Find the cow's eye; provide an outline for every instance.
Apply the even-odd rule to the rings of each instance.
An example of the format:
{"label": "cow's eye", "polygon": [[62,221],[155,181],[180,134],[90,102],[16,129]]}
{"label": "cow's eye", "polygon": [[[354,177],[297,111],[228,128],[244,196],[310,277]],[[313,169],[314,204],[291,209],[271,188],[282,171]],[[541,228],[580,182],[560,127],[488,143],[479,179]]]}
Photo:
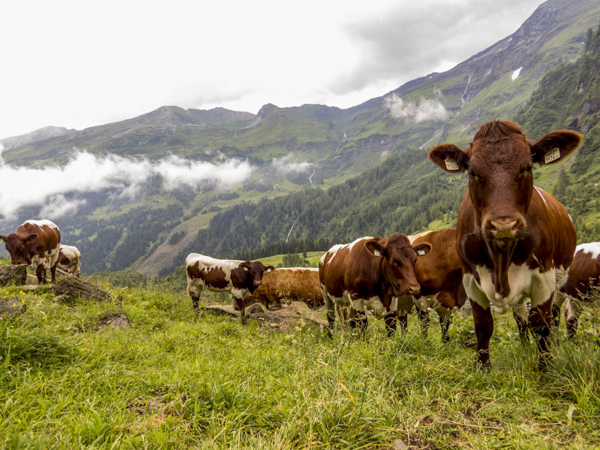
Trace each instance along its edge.
{"label": "cow's eye", "polygon": [[531,172],[533,167],[534,166],[530,165],[526,167],[526,171],[529,172]]}
{"label": "cow's eye", "polygon": [[472,178],[474,178],[478,175],[474,172],[476,171],[470,170],[469,171],[469,176]]}

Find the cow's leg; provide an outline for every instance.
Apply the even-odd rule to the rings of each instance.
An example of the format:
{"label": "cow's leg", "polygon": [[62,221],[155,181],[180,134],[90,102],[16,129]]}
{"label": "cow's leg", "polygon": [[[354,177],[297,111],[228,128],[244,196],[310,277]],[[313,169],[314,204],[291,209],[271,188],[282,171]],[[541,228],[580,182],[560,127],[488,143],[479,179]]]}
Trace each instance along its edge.
{"label": "cow's leg", "polygon": [[322,293],[326,308],[327,311],[328,331],[329,336],[331,337],[335,322],[336,310],[336,305],[324,286],[321,286]]}
{"label": "cow's leg", "polygon": [[398,321],[402,330],[406,332],[408,324],[407,318],[408,316],[408,312],[404,310],[399,310],[398,313]]}
{"label": "cow's leg", "polygon": [[390,313],[385,317],[385,321],[387,332],[388,337],[392,337],[395,333],[396,329],[396,324],[398,320],[398,311],[394,311]]}
{"label": "cow's leg", "polygon": [[429,328],[430,320],[429,312],[426,310],[421,310],[423,309],[417,307],[416,310],[421,326],[422,330],[423,337],[427,337]]}
{"label": "cow's leg", "polygon": [[[555,293],[553,301],[552,309],[553,319],[553,334],[557,335],[560,324],[561,310],[563,305],[567,299],[567,297],[565,293],[559,291]],[[565,316],[565,321],[567,320]]]}
{"label": "cow's leg", "polygon": [[581,305],[580,301],[574,298],[567,298],[567,305],[565,311],[566,325],[568,338],[574,338],[576,335],[578,324],[579,317],[581,313]]}
{"label": "cow's leg", "polygon": [[350,316],[349,325],[350,329],[358,328],[359,332],[362,334],[364,334],[368,325],[368,320],[366,314],[364,310],[357,310],[351,307],[350,312]]}
{"label": "cow's leg", "polygon": [[470,300],[471,303],[477,341],[477,347],[478,363],[484,370],[490,370],[491,366],[489,355],[489,341],[493,333],[494,327],[492,314],[490,308],[484,308],[474,301]]}
{"label": "cow's leg", "polygon": [[51,279],[52,283],[55,283],[56,281],[56,275],[57,263],[50,267],[52,268],[50,269],[51,273]]}
{"label": "cow's leg", "polygon": [[435,310],[439,317],[440,324],[441,330],[441,338],[442,342],[449,342],[449,335],[448,333],[452,318],[452,311],[446,308],[441,305],[437,305]]}
{"label": "cow's leg", "polygon": [[551,325],[553,320],[552,313],[552,294],[550,299],[540,305],[533,307],[529,316],[529,322],[531,325],[532,334],[534,335],[540,353],[539,364],[540,370],[544,370],[547,365],[550,355],[549,351],[550,343]]}
{"label": "cow's leg", "polygon": [[524,302],[514,307],[513,308],[513,316],[517,325],[519,335],[522,345],[526,346],[529,342],[529,327],[527,307]]}
{"label": "cow's leg", "polygon": [[44,265],[45,264],[38,264],[36,270],[36,275],[38,279],[38,283],[40,284],[44,284],[46,281],[45,277],[46,271]]}
{"label": "cow's leg", "polygon": [[240,311],[241,315],[241,323],[244,325],[248,324],[247,323],[247,318],[245,312],[245,304],[243,296],[235,296],[231,295],[233,296],[234,304],[235,309]]}
{"label": "cow's leg", "polygon": [[187,286],[188,294],[192,301],[192,305],[195,312],[198,313],[199,311],[199,299],[203,288],[199,281],[188,277],[188,284]]}

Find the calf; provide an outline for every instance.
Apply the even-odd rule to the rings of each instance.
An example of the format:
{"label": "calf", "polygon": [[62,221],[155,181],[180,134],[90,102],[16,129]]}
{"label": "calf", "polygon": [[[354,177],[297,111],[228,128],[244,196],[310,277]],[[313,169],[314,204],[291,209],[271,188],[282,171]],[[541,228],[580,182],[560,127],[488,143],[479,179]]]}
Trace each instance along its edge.
{"label": "calf", "polygon": [[28,220],[20,226],[15,233],[12,233],[7,236],[0,235],[0,242],[4,242],[6,249],[11,255],[11,263],[16,265],[25,263],[35,269],[39,284],[45,283],[46,270],[50,268],[51,274],[51,281],[55,283],[55,275],[57,262],[60,250],[61,233],[58,227],[52,222],[48,220]]}
{"label": "calf", "polygon": [[555,318],[557,326],[560,319],[560,309],[566,299],[567,303],[565,314],[567,333],[569,337],[574,337],[577,330],[579,316],[581,312],[581,301],[591,301],[589,294],[591,290],[598,287],[600,282],[600,242],[589,243],[581,244],[576,247],[574,258],[570,267],[566,284],[562,287],[557,295],[557,300],[555,303]]}
{"label": "calf", "polygon": [[415,266],[415,274],[421,288],[420,293],[412,296],[403,296],[399,298],[398,305],[400,320],[406,329],[408,312],[415,306],[425,333],[427,332],[429,321],[429,309],[435,310],[439,317],[443,341],[448,341],[448,331],[453,311],[462,307],[467,299],[462,282],[462,266],[456,250],[456,228],[450,228],[439,231],[428,231],[415,236],[409,236],[410,242],[414,245],[428,242],[431,246],[431,251],[426,255],[417,259]]}
{"label": "calf", "polygon": [[333,246],[321,259],[319,265],[319,277],[324,300],[327,307],[327,317],[331,330],[334,324],[336,307],[350,307],[350,324],[352,328],[358,324],[362,332],[366,329],[367,322],[365,306],[379,317],[384,315],[389,336],[396,329],[398,296],[409,294],[413,295],[419,293],[420,287],[414,272],[414,266],[418,257],[426,254],[431,249],[431,245],[427,243],[412,246],[405,234],[395,234],[386,238],[372,237],[360,238],[349,244]]}
{"label": "calf", "polygon": [[246,301],[246,306],[256,302],[264,304],[268,309],[270,305],[276,304],[289,303],[293,301],[305,302],[310,308],[317,308],[323,306],[324,302],[319,280],[319,272],[317,268],[277,268],[270,272],[263,274],[262,283]]}
{"label": "calf", "polygon": [[[512,122],[498,120],[482,124],[465,151],[451,144],[437,145],[428,152],[429,159],[440,168],[449,173],[469,172],[469,185],[461,205],[457,221],[457,251],[463,267],[463,284],[472,305],[477,343],[479,364],[489,369],[489,341],[493,332],[492,308],[500,313],[512,308],[522,339],[526,339],[528,327],[532,329],[540,351],[539,368],[545,367],[548,357],[554,292],[565,283],[576,243],[576,234],[574,224],[563,206],[549,194],[533,186],[533,163],[548,164],[561,160],[574,151],[581,141],[581,135],[572,131],[558,130],[547,134],[537,141],[529,140],[518,125]],[[528,314],[525,300],[531,297],[531,310]]]}
{"label": "calf", "polygon": [[76,247],[62,244],[60,246],[60,251],[58,259],[58,268],[70,274],[75,274],[78,279],[80,277],[81,255],[80,251]]}
{"label": "calf", "polygon": [[244,300],[249,293],[253,293],[256,288],[261,285],[263,274],[272,270],[272,266],[266,267],[260,262],[229,260],[221,260],[195,253],[187,255],[186,262],[187,290],[189,295],[192,300],[193,308],[197,311],[199,307],[199,297],[204,287],[215,292],[230,292],[233,298],[236,309],[241,310],[243,321],[245,316],[245,305]]}

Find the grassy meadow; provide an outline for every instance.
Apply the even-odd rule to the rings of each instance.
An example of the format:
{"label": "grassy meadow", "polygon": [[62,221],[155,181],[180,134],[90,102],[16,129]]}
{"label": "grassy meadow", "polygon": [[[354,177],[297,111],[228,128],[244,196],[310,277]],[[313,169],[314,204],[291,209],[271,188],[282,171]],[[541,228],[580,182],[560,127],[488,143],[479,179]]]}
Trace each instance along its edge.
{"label": "grassy meadow", "polygon": [[[340,330],[329,340],[318,327],[304,323],[285,333],[252,320],[244,327],[239,320],[207,311],[195,315],[185,292],[165,284],[115,288],[100,279],[99,286],[111,292],[112,302],[64,304],[45,288],[30,292],[18,286],[0,287],[0,299],[26,306],[25,314],[0,319],[0,447],[5,448],[250,448],[273,449],[302,448],[402,448],[399,439],[410,448],[594,448],[600,445],[600,358],[598,309],[585,308],[577,344],[566,340],[562,329],[559,343],[553,348],[554,362],[546,373],[538,373],[536,347],[521,347],[513,320],[506,315],[497,319],[491,350],[493,369],[487,374],[474,368],[474,335],[471,317],[458,313],[451,328],[451,342],[442,345],[436,319],[432,320],[428,339],[423,337],[415,316],[409,317],[409,329],[388,340],[382,323],[371,318],[367,335],[361,338]],[[104,312],[125,311],[132,326],[121,329],[102,324]],[[206,304],[229,303],[226,296],[208,294],[200,300]]]}

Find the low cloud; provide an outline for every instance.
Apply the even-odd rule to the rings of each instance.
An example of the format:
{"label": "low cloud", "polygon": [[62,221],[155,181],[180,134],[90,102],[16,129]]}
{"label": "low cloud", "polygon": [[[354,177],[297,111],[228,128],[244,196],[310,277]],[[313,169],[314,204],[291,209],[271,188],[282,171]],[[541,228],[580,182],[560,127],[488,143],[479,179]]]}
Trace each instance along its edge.
{"label": "low cloud", "polygon": [[389,110],[392,117],[396,119],[401,119],[418,123],[426,121],[444,121],[449,119],[449,113],[440,101],[433,99],[426,99],[422,98],[419,103],[409,102],[405,104],[401,98],[397,94],[392,94],[384,99],[384,104]]}
{"label": "low cloud", "polygon": [[64,166],[49,166],[42,168],[31,168],[0,165],[0,178],[3,184],[0,194],[0,214],[4,220],[14,219],[19,209],[28,206],[42,206],[40,215],[45,218],[57,218],[69,213],[74,213],[84,202],[72,194],[94,192],[110,189],[116,197],[132,197],[138,193],[143,183],[156,176],[162,179],[163,187],[167,190],[182,188],[194,189],[207,181],[219,188],[229,188],[248,179],[254,169],[247,161],[233,160],[224,160],[216,164],[207,162],[191,161],[175,156],[171,156],[159,161],[151,161],[139,158],[126,158],[114,155],[99,157],[81,150]]}
{"label": "low cloud", "polygon": [[306,171],[314,165],[308,162],[295,162],[291,161],[293,155],[289,155],[282,158],[273,160],[272,165],[276,170],[281,171],[285,173],[294,172],[301,172]]}

